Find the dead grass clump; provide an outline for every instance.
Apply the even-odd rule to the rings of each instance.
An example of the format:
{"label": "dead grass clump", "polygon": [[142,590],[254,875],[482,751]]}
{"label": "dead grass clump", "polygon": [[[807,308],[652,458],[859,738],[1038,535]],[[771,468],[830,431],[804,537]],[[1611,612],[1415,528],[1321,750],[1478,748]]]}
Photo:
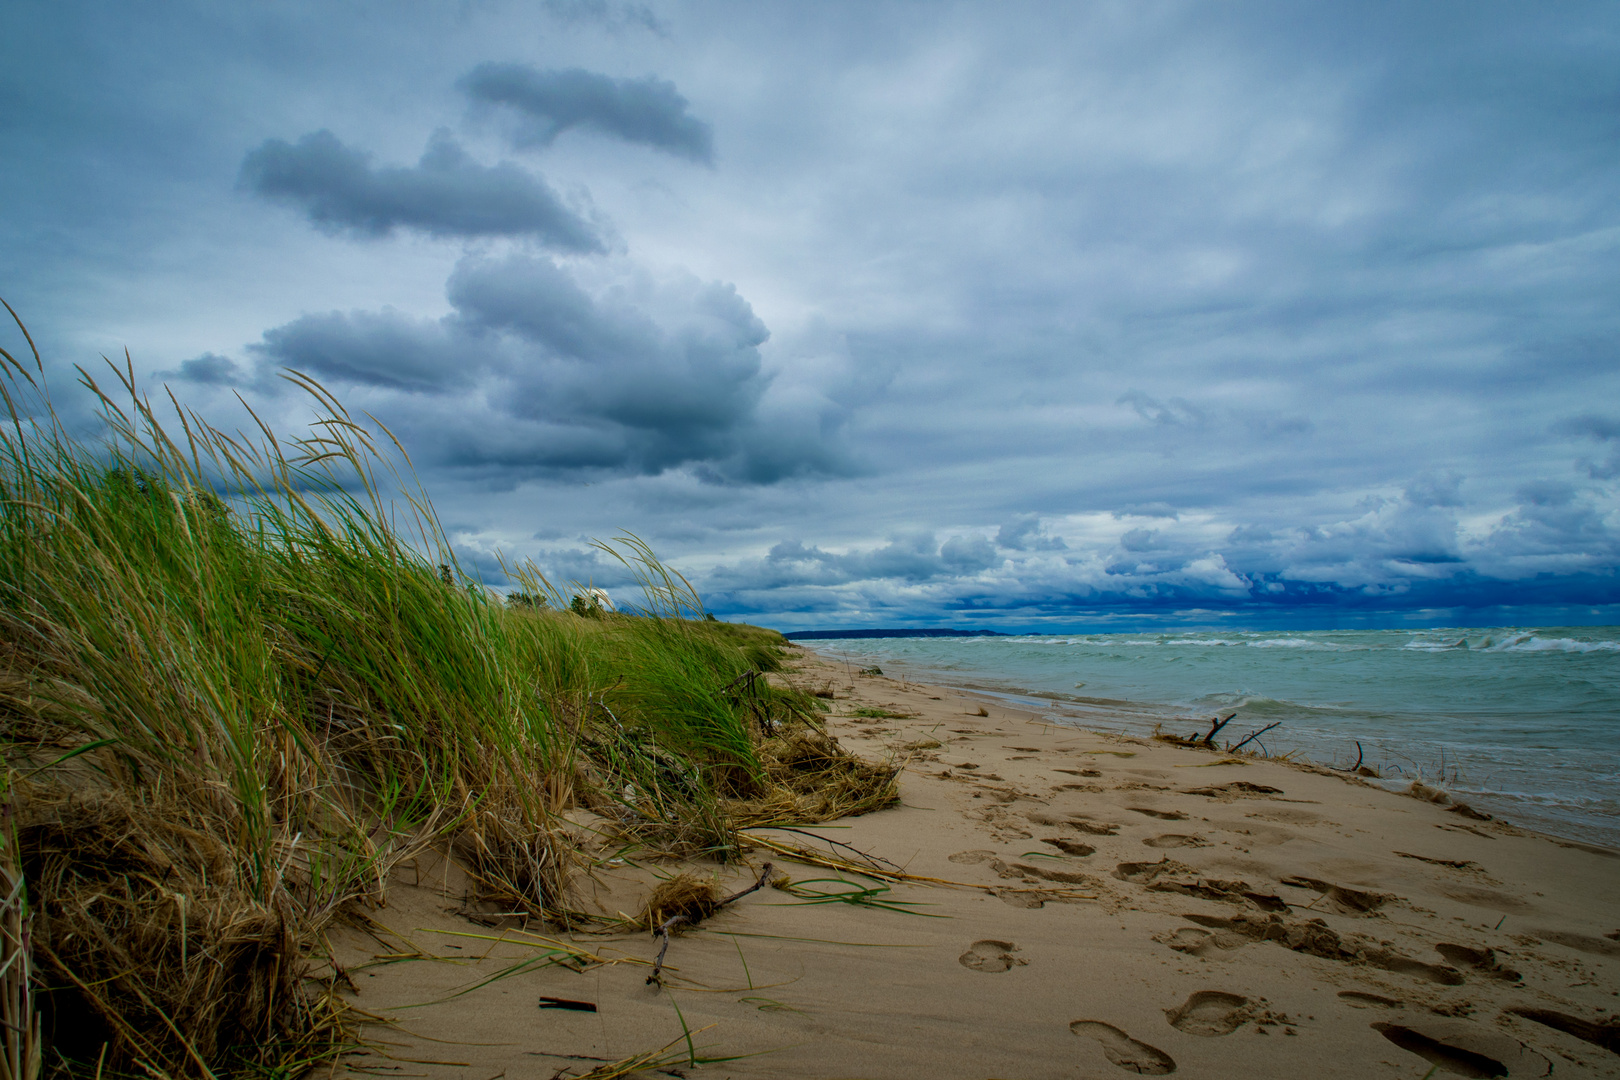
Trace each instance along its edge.
{"label": "dead grass clump", "polygon": [[772,820],[781,821],[819,822],[885,808],[898,802],[898,766],[888,763],[871,763],[849,753],[834,738],[810,728],[798,728],[762,742],[758,753],[768,781],[768,791],[749,811],[737,815],[750,823]]}
{"label": "dead grass clump", "polygon": [[689,926],[696,925],[714,913],[719,907],[722,899],[713,881],[684,872],[661,882],[648,899],[636,922],[654,933],[670,919],[680,916],[682,924]]}
{"label": "dead grass clump", "polygon": [[278,884],[263,883],[284,902],[273,907],[258,900],[251,883],[243,879],[232,840],[186,824],[183,807],[138,805],[118,793],[105,790],[83,795],[55,794],[22,801],[16,836],[37,914],[33,943],[36,963],[45,984],[53,1058],[90,1063],[111,1043],[113,1060],[143,1061],[169,1075],[196,1074],[203,1063],[220,1064],[228,1051],[238,1050],[248,1062],[306,1040],[313,1032],[300,1024],[309,1013],[298,1007],[303,946]]}

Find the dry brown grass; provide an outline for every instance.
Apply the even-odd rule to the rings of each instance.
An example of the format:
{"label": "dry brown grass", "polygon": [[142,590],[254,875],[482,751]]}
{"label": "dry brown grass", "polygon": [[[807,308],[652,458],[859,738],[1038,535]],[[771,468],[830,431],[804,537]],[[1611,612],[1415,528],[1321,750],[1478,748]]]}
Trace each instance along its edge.
{"label": "dry brown grass", "polygon": [[33,952],[51,989],[53,1052],[83,1061],[97,1060],[105,1042],[113,1061],[190,1062],[205,1069],[232,1046],[304,1043],[316,1034],[300,980],[299,957],[307,951],[309,923],[282,904],[272,907],[257,901],[241,876],[237,853],[203,821],[191,820],[172,799],[141,806],[115,790],[38,793],[20,804],[17,837],[27,860],[24,869],[39,901]]}
{"label": "dry brown grass", "polygon": [[637,924],[654,933],[669,920],[679,917],[686,926],[696,925],[709,917],[720,905],[722,898],[714,881],[688,872],[683,872],[661,882],[651,894],[637,920]]}
{"label": "dry brown grass", "polygon": [[814,823],[860,814],[894,805],[899,802],[898,777],[902,767],[893,762],[873,763],[850,754],[832,737],[806,724],[763,741],[758,751],[769,785],[759,799],[737,802],[731,810],[740,827],[767,822],[790,823]]}

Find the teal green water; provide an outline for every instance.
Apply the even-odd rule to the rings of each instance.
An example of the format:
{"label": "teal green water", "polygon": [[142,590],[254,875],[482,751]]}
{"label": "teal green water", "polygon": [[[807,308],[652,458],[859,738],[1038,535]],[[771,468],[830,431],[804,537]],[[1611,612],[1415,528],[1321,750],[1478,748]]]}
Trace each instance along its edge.
{"label": "teal green water", "polygon": [[1158,723],[1189,733],[1201,726],[1193,720],[1236,708],[1238,713],[1221,735],[1236,739],[1279,720],[1281,725],[1261,738],[1273,755],[1291,751],[1323,764],[1353,765],[1359,739],[1365,759],[1395,785],[1416,778],[1439,783],[1474,806],[1535,829],[1620,846],[1620,627],[1352,631],[1131,633],[998,638],[838,639],[813,643],[820,652],[925,681],[1009,695],[1037,704],[1054,720],[1141,735]]}

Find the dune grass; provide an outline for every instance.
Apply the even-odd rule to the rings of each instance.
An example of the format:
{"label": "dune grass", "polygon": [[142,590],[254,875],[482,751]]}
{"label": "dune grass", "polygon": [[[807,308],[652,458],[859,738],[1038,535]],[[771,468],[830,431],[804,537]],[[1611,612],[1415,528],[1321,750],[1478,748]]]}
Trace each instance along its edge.
{"label": "dune grass", "polygon": [[[575,851],[558,816],[588,806],[634,842],[686,854],[734,855],[739,824],[819,820],[893,801],[893,771],[853,760],[818,728],[811,698],[766,679],[786,644],[775,632],[708,621],[693,589],[633,536],[602,544],[640,579],[646,605],[632,614],[568,611],[564,594],[531,566],[515,570],[524,600],[509,605],[462,572],[402,450],[377,422],[353,417],[313,379],[288,375],[320,415],[304,438],[221,431],[170,399],[168,423],[136,391],[132,367],[114,368],[110,390],[80,371],[105,425],[98,439],[77,437],[52,408],[37,351],[29,364],[0,349],[6,426],[0,430],[0,731],[6,800],[0,888],[12,896],[0,910],[0,998],[8,1077],[55,1071],[156,1076],[295,1075],[345,1042],[345,1000],[307,978],[305,961],[332,920],[385,894],[392,868],[432,845],[465,865],[485,897],[539,917],[566,916]],[[40,1035],[30,1035],[30,985],[44,1018]]]}

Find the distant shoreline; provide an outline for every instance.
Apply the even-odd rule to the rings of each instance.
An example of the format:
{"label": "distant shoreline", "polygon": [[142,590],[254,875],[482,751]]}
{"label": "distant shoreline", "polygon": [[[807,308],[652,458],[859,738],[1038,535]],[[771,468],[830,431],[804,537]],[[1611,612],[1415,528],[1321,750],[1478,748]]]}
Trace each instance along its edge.
{"label": "distant shoreline", "polygon": [[861,638],[958,637],[1014,636],[990,630],[963,630],[940,628],[918,629],[863,629],[816,631],[803,631],[784,633],[783,637],[790,640],[816,640]]}

